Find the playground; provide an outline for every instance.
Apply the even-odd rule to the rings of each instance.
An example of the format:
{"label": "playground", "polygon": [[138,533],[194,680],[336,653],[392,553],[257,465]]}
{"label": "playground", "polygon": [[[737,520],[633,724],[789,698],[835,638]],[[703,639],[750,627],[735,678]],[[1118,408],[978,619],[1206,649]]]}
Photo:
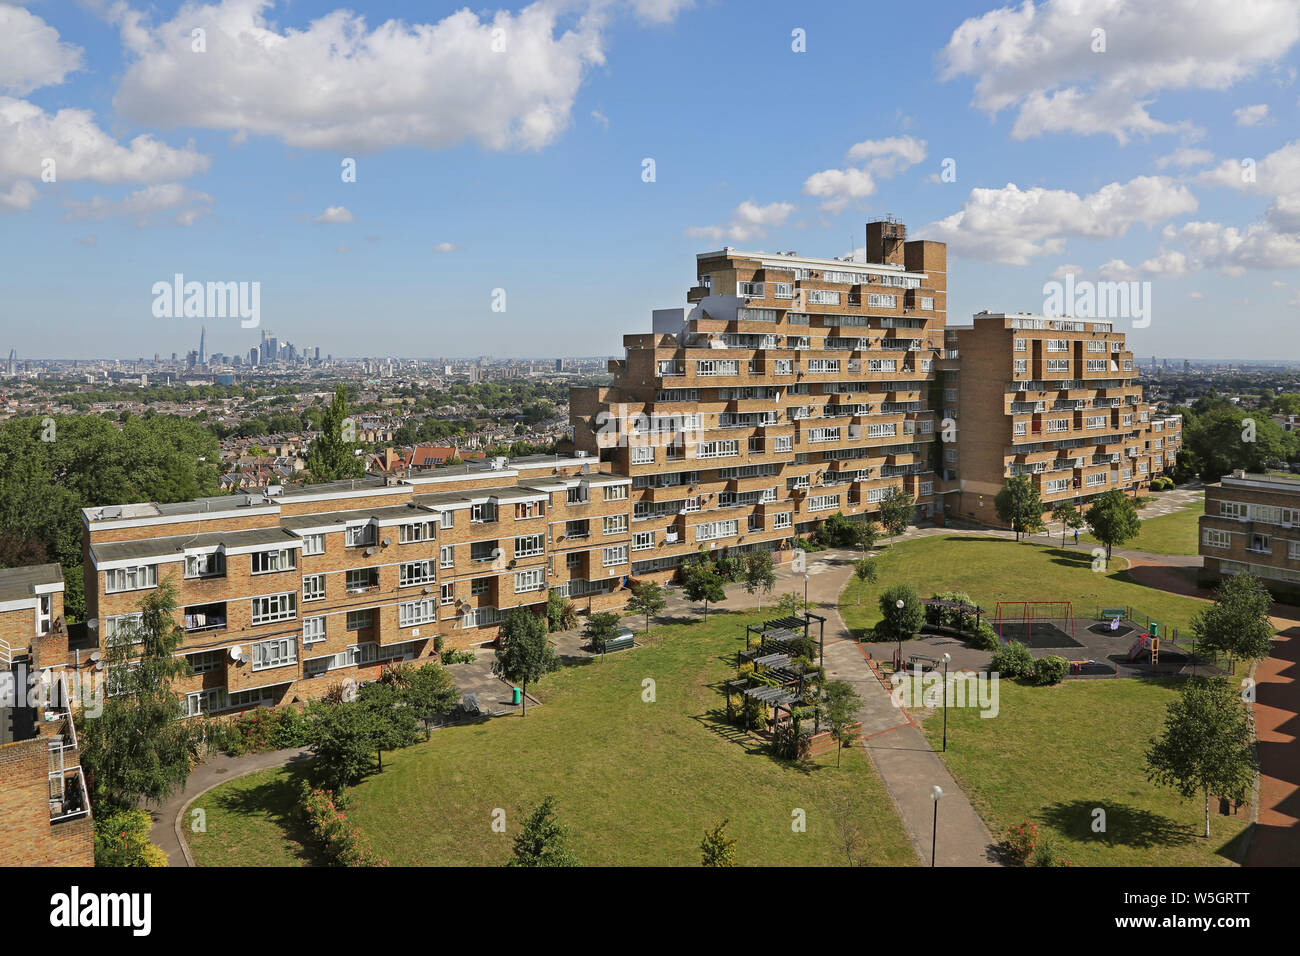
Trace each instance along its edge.
{"label": "playground", "polygon": [[1174,629],[1170,630],[1128,607],[1092,607],[1079,609],[1085,616],[1078,616],[1071,602],[1003,601],[998,603],[990,622],[1002,642],[1017,641],[1026,645],[1035,657],[1058,656],[1070,661],[1069,678],[1125,677],[1163,677],[1223,674],[1223,670],[1196,656],[1191,645]]}

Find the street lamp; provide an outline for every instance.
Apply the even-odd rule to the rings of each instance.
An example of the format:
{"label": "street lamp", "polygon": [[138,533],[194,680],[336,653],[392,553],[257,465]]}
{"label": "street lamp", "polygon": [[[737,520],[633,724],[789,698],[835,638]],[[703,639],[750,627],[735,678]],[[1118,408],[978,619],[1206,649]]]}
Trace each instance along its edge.
{"label": "street lamp", "polygon": [[945,653],[942,658],[944,669],[943,696],[943,751],[946,752],[947,736],[947,716],[948,684],[948,665],[952,659],[950,653]]}
{"label": "street lamp", "polygon": [[810,578],[810,574],[806,573],[803,575],[804,585],[804,613],[807,614],[808,600],[808,585]]}
{"label": "street lamp", "polygon": [[901,613],[905,606],[905,601],[901,598],[896,601],[896,607],[900,613],[900,620],[896,622],[898,643],[897,660],[897,669],[902,670],[902,650],[901,646],[902,642]]}
{"label": "street lamp", "polygon": [[935,867],[935,852],[937,836],[937,814],[939,802],[943,795],[943,790],[937,785],[933,785],[931,792],[931,796],[934,806],[934,811],[932,831],[932,852],[931,867]]}

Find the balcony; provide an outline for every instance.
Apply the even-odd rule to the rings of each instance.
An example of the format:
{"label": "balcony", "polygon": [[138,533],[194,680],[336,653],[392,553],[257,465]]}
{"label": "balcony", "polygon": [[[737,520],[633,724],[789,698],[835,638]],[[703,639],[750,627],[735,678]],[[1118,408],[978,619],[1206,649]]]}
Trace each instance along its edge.
{"label": "balcony", "polygon": [[197,633],[225,628],[227,624],[227,609],[226,602],[216,602],[207,604],[188,606],[184,608],[183,617],[183,628],[187,634]]}

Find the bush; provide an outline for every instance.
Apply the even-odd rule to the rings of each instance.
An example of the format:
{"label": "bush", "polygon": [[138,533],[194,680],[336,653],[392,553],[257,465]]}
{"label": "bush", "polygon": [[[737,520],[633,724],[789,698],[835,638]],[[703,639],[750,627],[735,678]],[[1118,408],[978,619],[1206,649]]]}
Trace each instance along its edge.
{"label": "bush", "polygon": [[320,851],[329,866],[373,867],[388,866],[387,861],[379,857],[366,847],[358,828],[345,818],[341,796],[337,801],[332,791],[314,788],[303,781],[301,803],[304,823],[317,843]]}
{"label": "bush", "polygon": [[96,867],[168,867],[167,855],[158,847],[148,841],[152,821],[148,813],[141,808],[109,813],[95,818],[93,826],[94,862]]}
{"label": "bush", "polygon": [[1006,677],[1014,678],[1031,676],[1034,672],[1034,660],[1027,646],[1017,641],[1010,641],[994,653],[989,666],[990,670]]}
{"label": "bush", "polygon": [[999,846],[1008,859],[1015,865],[1025,865],[1034,853],[1039,843],[1037,825],[1025,820],[1022,824],[1012,826],[1008,828]]}
{"label": "bush", "polygon": [[454,648],[447,648],[440,653],[440,662],[444,665],[449,665],[463,663],[471,663],[475,661],[476,657],[474,653],[466,651],[460,651]]}
{"label": "bush", "polygon": [[1048,656],[1037,660],[1034,665],[1034,672],[1036,683],[1043,685],[1048,685],[1060,683],[1068,673],[1069,663],[1066,659],[1058,656]]}
{"label": "bush", "polygon": [[1059,850],[1053,841],[1044,838],[1033,852],[1028,865],[1035,867],[1068,867],[1072,865],[1069,861],[1061,857]]}
{"label": "bush", "polygon": [[548,596],[546,610],[548,632],[570,630],[578,626],[578,615],[576,606],[573,602],[556,591],[551,591]]}
{"label": "bush", "polygon": [[296,706],[280,707],[259,707],[230,718],[214,718],[207,721],[205,733],[209,748],[233,756],[304,746],[308,743],[309,720]]}
{"label": "bush", "polygon": [[1000,641],[992,626],[985,621],[981,620],[978,628],[971,633],[970,643],[975,648],[986,651],[997,651],[1000,646]]}
{"label": "bush", "polygon": [[715,564],[715,570],[724,581],[729,583],[738,581],[743,577],[745,568],[744,559],[738,556],[726,556],[717,560]]}

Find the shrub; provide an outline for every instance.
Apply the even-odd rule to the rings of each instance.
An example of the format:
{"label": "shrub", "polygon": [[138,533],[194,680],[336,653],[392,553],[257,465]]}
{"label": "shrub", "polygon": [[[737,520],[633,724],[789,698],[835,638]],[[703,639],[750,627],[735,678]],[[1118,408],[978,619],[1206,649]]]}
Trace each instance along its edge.
{"label": "shrub", "polygon": [[1036,682],[1041,685],[1047,685],[1060,683],[1068,673],[1069,663],[1066,659],[1058,656],[1048,656],[1037,660],[1034,665],[1034,673]]}
{"label": "shrub", "polygon": [[970,644],[979,650],[996,651],[1000,648],[1000,641],[993,627],[985,621],[981,620],[978,628],[971,632]]}
{"label": "shrub", "polygon": [[1033,854],[1039,843],[1037,826],[1031,822],[1026,821],[1018,825],[1014,825],[1008,828],[999,847],[1014,865],[1025,865]]}
{"label": "shrub", "polygon": [[471,663],[475,661],[476,657],[474,653],[466,651],[460,651],[454,648],[447,648],[442,651],[440,655],[440,660],[443,665],[449,665],[463,663]]}
{"label": "shrub", "polygon": [[96,867],[168,867],[167,855],[158,847],[148,841],[152,821],[148,812],[140,809],[123,810],[95,817],[93,826],[94,860]]}
{"label": "shrub", "polygon": [[1034,660],[1027,646],[1017,641],[1010,641],[993,654],[989,669],[1003,676],[1014,678],[1031,676],[1034,672]]}
{"label": "shrub", "polygon": [[736,582],[744,575],[744,559],[738,556],[726,556],[717,560],[715,564],[715,570],[725,582]]}
{"label": "shrub", "polygon": [[301,803],[304,822],[315,840],[322,855],[330,866],[374,867],[388,866],[387,861],[374,854],[364,843],[359,829],[348,821],[343,811],[343,798],[336,799],[333,791],[314,788],[303,781]]}
{"label": "shrub", "polygon": [[569,630],[578,627],[578,615],[576,606],[573,602],[556,591],[551,591],[548,596],[546,608],[547,624],[549,632]]}
{"label": "shrub", "polygon": [[1035,867],[1068,867],[1072,865],[1069,861],[1060,856],[1060,852],[1055,843],[1048,839],[1043,839],[1033,852],[1028,865]]}

